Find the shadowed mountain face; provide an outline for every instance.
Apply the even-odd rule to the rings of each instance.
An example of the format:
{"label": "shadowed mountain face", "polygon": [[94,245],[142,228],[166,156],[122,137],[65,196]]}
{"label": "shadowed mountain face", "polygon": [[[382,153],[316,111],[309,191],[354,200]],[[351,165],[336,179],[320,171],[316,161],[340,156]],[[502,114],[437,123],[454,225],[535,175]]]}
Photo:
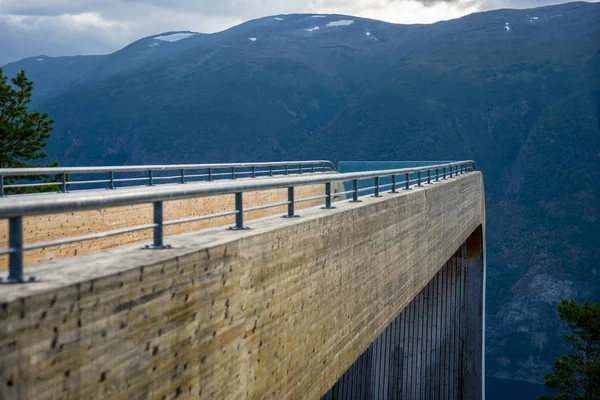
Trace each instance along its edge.
{"label": "shadowed mountain face", "polygon": [[565,328],[559,324],[554,308],[561,297],[600,299],[600,196],[600,4],[573,3],[527,10],[500,10],[429,25],[397,25],[346,16],[285,15],[254,20],[215,35],[172,32],[142,39],[111,55],[50,58],[34,57],[3,67],[10,76],[23,68],[36,84],[35,107],[49,111],[57,124],[48,152],[64,165],[211,162],[312,158],[340,160],[403,160],[474,159],[485,175],[488,217],[487,374],[541,382],[555,357],[565,350],[562,345]]}
{"label": "shadowed mountain face", "polygon": [[[182,39],[182,34],[165,34],[143,39],[111,55],[96,57],[31,58],[5,67],[9,74],[23,67],[40,88],[35,101],[40,108],[49,110],[57,122],[50,153],[55,151],[64,162],[82,164],[203,161],[274,159],[290,157],[297,146],[351,102],[364,84],[383,72],[401,53],[394,55],[395,49],[415,36],[409,27],[340,16],[317,18],[305,15],[292,15],[251,21],[221,33],[212,35],[195,34]],[[176,41],[160,40],[175,36]]]}

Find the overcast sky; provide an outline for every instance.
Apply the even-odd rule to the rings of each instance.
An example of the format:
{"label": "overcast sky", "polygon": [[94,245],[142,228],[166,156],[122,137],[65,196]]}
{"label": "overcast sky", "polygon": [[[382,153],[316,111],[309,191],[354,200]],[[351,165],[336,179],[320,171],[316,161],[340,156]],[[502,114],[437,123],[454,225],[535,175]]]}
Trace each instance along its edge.
{"label": "overcast sky", "polygon": [[43,54],[49,56],[110,53],[139,38],[167,31],[187,30],[208,33],[222,30],[250,19],[276,14],[297,13],[329,13],[346,14],[399,23],[426,23],[455,18],[474,12],[502,8],[525,8],[564,2],[552,0],[315,0],[0,0],[0,65],[27,57]]}

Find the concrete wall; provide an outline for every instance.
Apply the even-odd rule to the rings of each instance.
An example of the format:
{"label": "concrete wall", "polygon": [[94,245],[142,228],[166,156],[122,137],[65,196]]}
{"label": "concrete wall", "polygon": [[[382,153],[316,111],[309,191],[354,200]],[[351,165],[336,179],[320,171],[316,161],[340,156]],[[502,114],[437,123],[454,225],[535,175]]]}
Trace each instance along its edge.
{"label": "concrete wall", "polygon": [[[151,223],[153,213],[152,204],[139,205],[104,209],[98,210],[24,218],[24,243],[34,243],[84,235]],[[25,253],[25,264],[28,266],[78,255],[82,255],[131,243],[148,242],[152,241],[152,230],[144,230],[90,241],[30,251]],[[235,210],[234,195],[227,195],[165,202],[164,218],[170,220]],[[260,192],[250,192],[244,195],[244,203],[246,208],[287,201],[287,189],[279,189]],[[195,231],[206,228],[225,225],[234,223],[234,216],[229,216],[202,221],[166,227],[165,234],[170,235]],[[283,214],[287,211],[285,206],[247,212],[244,219],[249,220],[277,214]],[[308,198],[324,194],[324,185],[299,187],[296,198]],[[0,247],[4,248],[8,247],[8,220],[0,220]],[[308,202],[298,203],[296,208],[300,209],[322,204],[325,200],[317,200]],[[8,256],[0,256],[0,271],[8,269]]]}
{"label": "concrete wall", "polygon": [[339,202],[332,211],[316,207],[302,210],[300,219],[269,217],[252,221],[250,231],[230,231],[218,228],[168,238],[174,249],[151,251],[129,246],[30,268],[42,278],[41,283],[0,287],[0,399],[117,398],[211,398],[229,399],[298,398],[317,399],[325,393],[428,283],[474,231],[483,224],[484,216],[482,175],[476,172],[421,188],[379,198],[365,198],[362,203]]}

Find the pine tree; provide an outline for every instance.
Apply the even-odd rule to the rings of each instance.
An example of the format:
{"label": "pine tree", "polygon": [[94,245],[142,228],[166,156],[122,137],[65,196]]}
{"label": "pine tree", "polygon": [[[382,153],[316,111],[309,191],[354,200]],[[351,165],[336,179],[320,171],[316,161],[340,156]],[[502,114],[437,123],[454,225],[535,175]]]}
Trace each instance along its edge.
{"label": "pine tree", "polygon": [[555,393],[551,396],[542,396],[542,399],[567,400],[575,399],[590,400],[600,400],[600,303],[591,303],[587,301],[581,306],[574,300],[563,299],[557,307],[560,319],[567,322],[573,333],[566,335],[566,340],[573,348],[574,352],[563,356],[555,360],[554,371],[545,376],[545,384]]}
{"label": "pine tree", "polygon": [[[30,112],[28,108],[31,101],[33,82],[28,79],[24,71],[19,72],[10,83],[0,67],[0,168],[10,168],[41,167],[34,161],[46,159],[47,154],[42,151],[47,144],[47,140],[51,135],[54,121],[48,117],[48,113]],[[5,177],[5,184],[10,184],[23,178],[17,177]],[[41,176],[27,179],[32,180],[52,181],[50,177]],[[45,164],[49,167],[58,165],[57,163]],[[55,190],[55,187],[47,187],[46,189]],[[12,193],[22,191],[13,190]]]}

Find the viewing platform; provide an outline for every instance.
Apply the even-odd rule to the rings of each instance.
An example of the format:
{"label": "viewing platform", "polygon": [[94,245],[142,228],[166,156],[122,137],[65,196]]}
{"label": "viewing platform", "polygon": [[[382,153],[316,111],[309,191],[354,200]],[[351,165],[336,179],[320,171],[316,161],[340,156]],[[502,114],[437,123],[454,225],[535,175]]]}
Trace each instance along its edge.
{"label": "viewing platform", "polygon": [[[485,213],[483,179],[472,160],[410,168],[341,173],[328,161],[84,169],[41,170],[59,180],[44,183],[62,193],[8,194],[32,186],[23,182],[4,184],[4,198],[0,199],[0,218],[8,221],[0,234],[7,241],[0,251],[7,273],[0,288],[0,378],[0,399],[110,398],[301,398],[412,399],[483,398],[483,311],[485,271]],[[29,172],[0,170],[0,175],[26,177]]]}

